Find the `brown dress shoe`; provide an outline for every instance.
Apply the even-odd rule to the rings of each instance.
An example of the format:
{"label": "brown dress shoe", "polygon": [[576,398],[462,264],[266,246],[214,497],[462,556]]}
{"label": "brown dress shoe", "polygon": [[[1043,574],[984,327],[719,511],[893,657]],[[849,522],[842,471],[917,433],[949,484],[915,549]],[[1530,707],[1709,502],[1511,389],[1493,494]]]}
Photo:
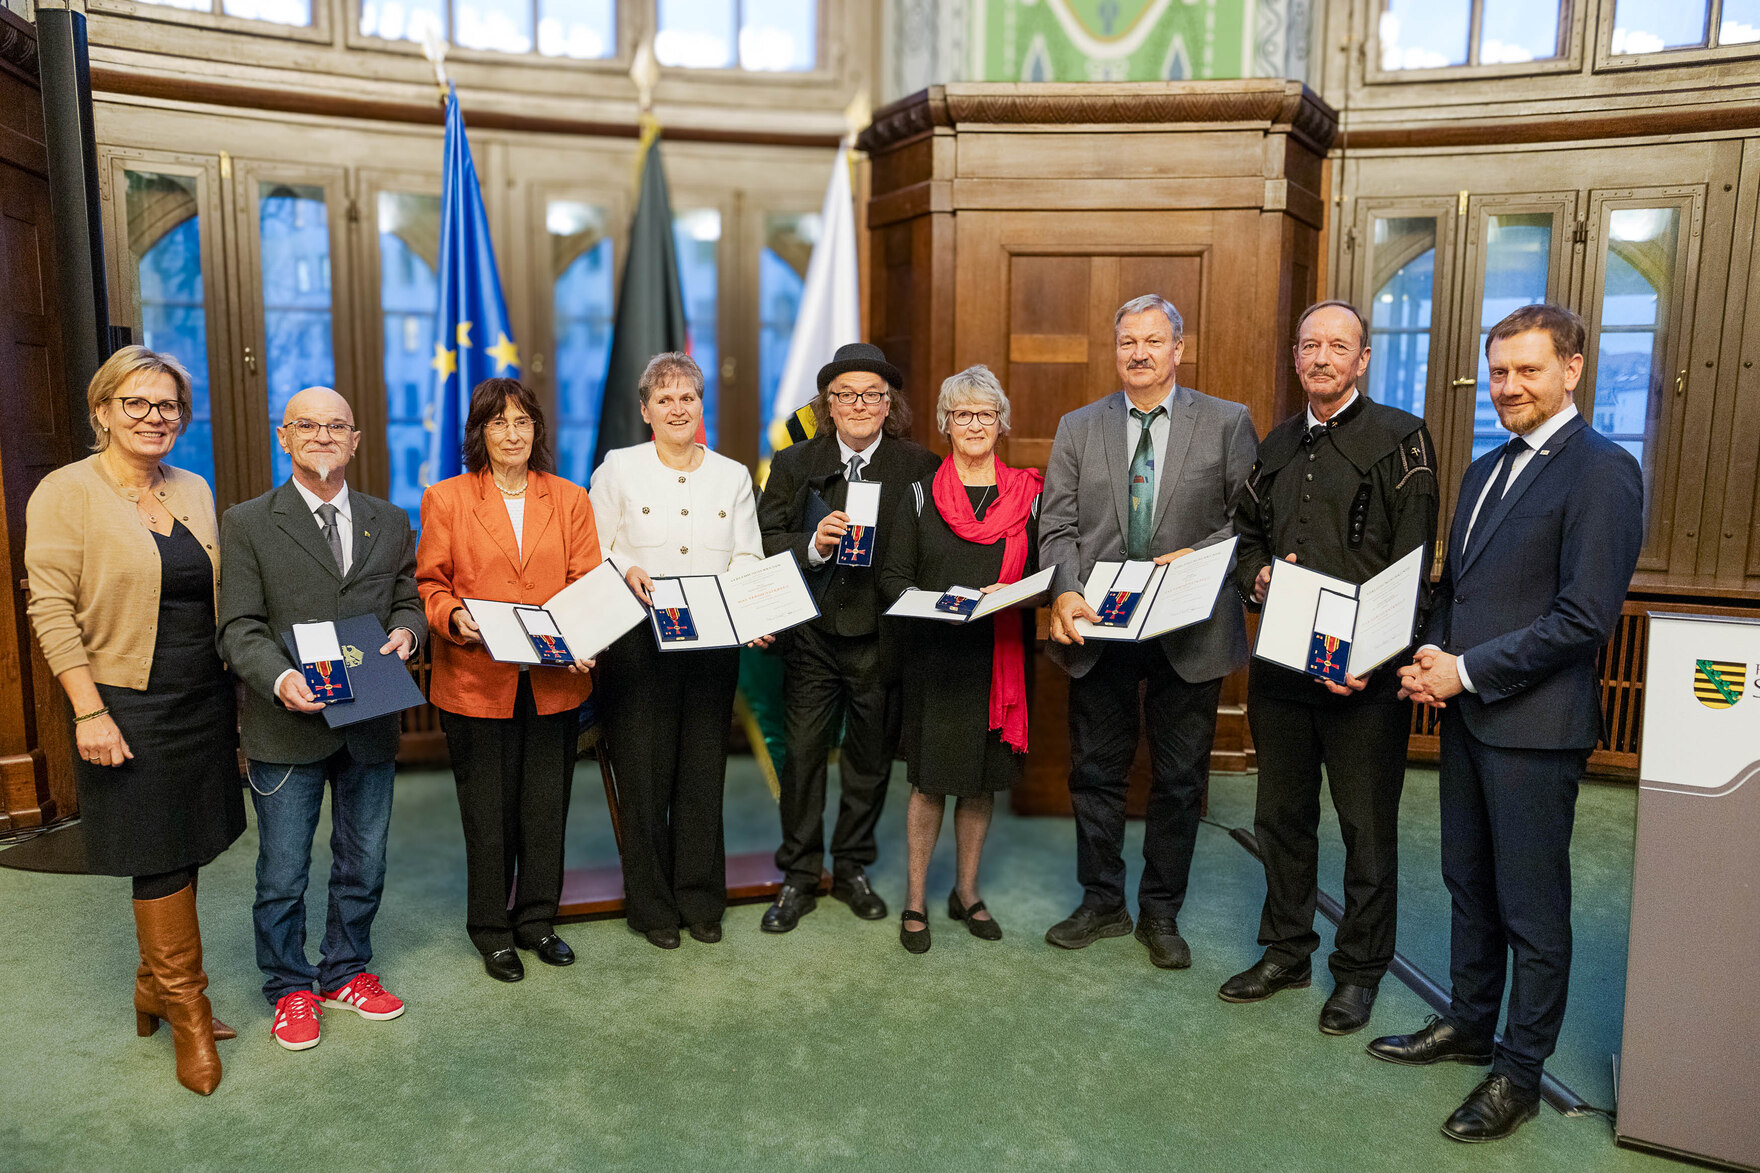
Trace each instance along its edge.
{"label": "brown dress shoe", "polygon": [[188,887],[159,900],[133,902],[140,951],[161,991],[160,1011],[172,1028],[178,1081],[197,1094],[210,1095],[221,1082],[221,1064],[215,1044],[211,1007],[205,993],[206,985],[194,890]]}

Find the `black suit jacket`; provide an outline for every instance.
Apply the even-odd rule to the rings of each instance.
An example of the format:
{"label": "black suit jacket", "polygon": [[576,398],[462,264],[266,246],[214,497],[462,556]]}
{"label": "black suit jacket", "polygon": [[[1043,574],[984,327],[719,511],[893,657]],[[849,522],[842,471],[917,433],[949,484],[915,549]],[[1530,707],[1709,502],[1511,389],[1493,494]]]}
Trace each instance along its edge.
{"label": "black suit jacket", "polygon": [[815,569],[807,558],[814,528],[807,523],[808,502],[815,491],[833,511],[843,507],[847,486],[836,433],[829,428],[809,440],[789,446],[776,454],[757,510],[766,556],[792,550],[822,613],[814,622],[819,629],[844,636],[864,636],[876,633],[884,606],[878,588],[879,568],[884,565],[889,537],[896,527],[893,519],[905,501],[914,501],[911,484],[935,473],[941,458],[909,440],[888,436],[881,440],[862,476],[881,483],[880,516],[871,566],[862,568],[838,567],[834,558]]}
{"label": "black suit jacket", "polygon": [[227,510],[221,521],[222,570],[217,620],[219,652],[247,687],[241,722],[242,742],[249,759],[280,764],[308,763],[324,759],[346,744],[357,761],[374,764],[392,759],[399,743],[400,716],[396,713],[333,731],[320,715],[287,710],[275,696],[275,681],[295,664],[280,637],[297,622],[333,621],[372,612],[387,630],[403,627],[425,640],[427,625],[414,582],[415,543],[406,512],[387,501],[349,489],[353,536],[351,571],[343,576],[304,501],[290,482]]}
{"label": "black suit jacket", "polygon": [[1462,549],[1474,505],[1501,461],[1501,448],[1471,464],[1463,479],[1429,630],[1432,639],[1446,651],[1463,657],[1476,690],[1449,701],[1449,709],[1480,742],[1508,749],[1592,749],[1603,731],[1596,676],[1596,656],[1614,631],[1642,544],[1644,515],[1641,469],[1631,454],[1592,429],[1580,417],[1565,425],[1528,464],[1500,501],[1487,500],[1473,531],[1471,548]]}

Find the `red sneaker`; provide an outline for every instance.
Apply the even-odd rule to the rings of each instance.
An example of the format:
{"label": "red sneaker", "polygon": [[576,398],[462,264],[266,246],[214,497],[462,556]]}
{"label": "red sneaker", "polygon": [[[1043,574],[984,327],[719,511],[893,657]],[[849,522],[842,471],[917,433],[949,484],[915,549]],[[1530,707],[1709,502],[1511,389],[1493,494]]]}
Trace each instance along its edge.
{"label": "red sneaker", "polygon": [[351,1010],[369,1020],[389,1020],[399,1016],[406,1010],[403,1001],[385,991],[374,974],[364,972],[357,975],[339,989],[322,994],[321,999],[324,1007]]}
{"label": "red sneaker", "polygon": [[322,1012],[317,999],[309,990],[299,990],[284,995],[276,1004],[271,1036],[282,1048],[297,1052],[314,1047],[320,1042],[320,1028],[319,1017]]}

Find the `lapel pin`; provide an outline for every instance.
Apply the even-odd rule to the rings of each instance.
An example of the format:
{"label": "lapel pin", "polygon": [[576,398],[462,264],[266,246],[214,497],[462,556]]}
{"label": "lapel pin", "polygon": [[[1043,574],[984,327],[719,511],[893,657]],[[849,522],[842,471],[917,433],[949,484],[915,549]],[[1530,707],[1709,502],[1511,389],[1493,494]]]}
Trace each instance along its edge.
{"label": "lapel pin", "polygon": [[1550,450],[1540,450],[1539,455],[1546,456],[1550,454]]}

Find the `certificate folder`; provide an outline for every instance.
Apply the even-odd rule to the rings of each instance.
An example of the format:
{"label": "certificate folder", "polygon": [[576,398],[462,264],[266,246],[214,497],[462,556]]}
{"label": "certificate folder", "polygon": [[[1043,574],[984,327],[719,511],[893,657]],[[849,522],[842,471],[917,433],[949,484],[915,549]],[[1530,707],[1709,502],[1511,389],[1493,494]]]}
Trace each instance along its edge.
{"label": "certificate folder", "polygon": [[1055,566],[1049,566],[1026,578],[985,595],[969,588],[955,587],[946,592],[907,589],[885,614],[894,617],[933,619],[946,622],[965,623],[983,618],[1000,610],[1034,605],[1048,593]]}
{"label": "certificate folder", "polygon": [[625,582],[622,573],[607,560],[554,595],[543,606],[470,598],[461,600],[480,631],[486,648],[494,660],[536,666],[565,666],[577,659],[592,659],[622,635],[646,620],[647,610]]}
{"label": "certificate folder", "polygon": [[[406,664],[394,651],[380,655],[379,650],[387,641],[387,634],[374,615],[368,614],[337,621],[334,625],[343,660],[353,686],[354,699],[348,704],[327,704],[321,713],[330,728],[341,728],[421,705],[425,700]],[[294,633],[290,629],[282,635],[283,642],[297,662],[298,654]]]}
{"label": "certificate folder", "polygon": [[654,578],[655,607],[649,612],[650,625],[660,651],[737,647],[816,618],[820,613],[792,552],[785,551],[759,561],[741,563],[722,574]]}
{"label": "certificate folder", "polygon": [[1227,541],[1203,548],[1164,565],[1141,562],[1097,562],[1083,591],[1087,603],[1101,618],[1101,623],[1075,619],[1075,630],[1085,639],[1138,642],[1196,625],[1212,616],[1239,539],[1231,537]]}
{"label": "certificate folder", "polygon": [[1284,560],[1274,561],[1254,651],[1255,657],[1319,678],[1342,683],[1346,674],[1360,678],[1410,646],[1427,550],[1420,546],[1360,586]]}

